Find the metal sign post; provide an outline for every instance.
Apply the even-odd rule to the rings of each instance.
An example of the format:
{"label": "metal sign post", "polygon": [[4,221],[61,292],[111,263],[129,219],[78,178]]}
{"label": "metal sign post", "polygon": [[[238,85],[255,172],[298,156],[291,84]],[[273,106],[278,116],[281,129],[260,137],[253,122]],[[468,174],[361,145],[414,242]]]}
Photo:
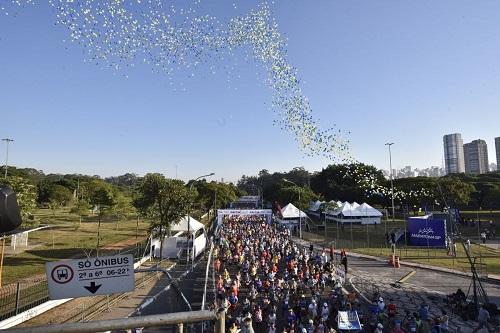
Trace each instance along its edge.
{"label": "metal sign post", "polygon": [[135,280],[133,262],[133,257],[131,254],[123,255],[89,258],[46,263],[45,267],[49,291],[49,295],[52,300],[99,295],[104,295],[121,292],[126,292],[134,290],[135,286]]}

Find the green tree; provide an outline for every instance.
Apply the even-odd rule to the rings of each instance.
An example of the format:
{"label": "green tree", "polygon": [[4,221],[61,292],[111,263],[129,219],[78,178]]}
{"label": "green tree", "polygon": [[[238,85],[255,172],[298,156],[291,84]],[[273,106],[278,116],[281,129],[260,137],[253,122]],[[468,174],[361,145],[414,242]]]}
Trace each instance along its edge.
{"label": "green tree", "polygon": [[468,205],[472,194],[475,190],[474,186],[461,180],[457,177],[452,176],[448,176],[442,178],[438,180],[439,191],[441,195],[441,202],[445,205],[452,207],[464,207]]}
{"label": "green tree", "polygon": [[115,229],[118,229],[118,225],[119,221],[125,219],[130,215],[136,212],[136,210],[132,205],[132,199],[129,197],[118,191],[115,191],[115,204],[113,208],[113,212],[111,212],[115,215],[116,219],[116,225]]}
{"label": "green tree", "polygon": [[36,186],[28,179],[21,177],[14,176],[10,176],[6,179],[0,179],[0,185],[4,185],[10,187],[16,194],[17,202],[20,209],[22,219],[24,224],[31,226],[35,226],[37,222],[36,221],[33,214],[36,207],[36,203],[37,193]]}
{"label": "green tree", "polygon": [[134,206],[146,217],[150,219],[150,230],[154,236],[160,238],[160,255],[162,258],[164,238],[170,233],[171,225],[177,223],[182,218],[188,214],[189,208],[192,201],[193,197],[189,190],[181,180],[166,179],[162,174],[154,173],[145,176],[138,190],[139,195],[134,202]]}
{"label": "green tree", "polygon": [[238,188],[231,183],[227,184],[213,181],[209,182],[204,181],[200,181],[194,184],[195,189],[196,188],[197,195],[195,201],[206,211],[214,207],[214,200],[216,195],[216,209],[224,207],[227,207],[230,203],[235,201],[240,195]]}
{"label": "green tree", "polygon": [[494,188],[490,190],[489,190],[487,194],[484,198],[483,201],[483,205],[485,208],[492,209],[500,208],[500,188]]}
{"label": "green tree", "polygon": [[386,181],[381,171],[372,166],[359,163],[354,164],[344,164],[330,165],[313,175],[311,179],[311,189],[315,192],[321,195],[328,200],[355,201],[362,202],[368,199],[376,200],[380,198],[372,195],[369,190],[376,186],[385,185]]}
{"label": "green tree", "polygon": [[56,184],[52,184],[48,190],[48,199],[49,205],[55,217],[55,209],[65,206],[70,203],[73,198],[73,193],[67,188],[61,185]]}
{"label": "green tree", "polygon": [[[301,187],[291,184],[287,182],[283,181],[280,185],[276,193],[277,197],[276,200],[283,205],[288,203],[292,203],[298,208],[302,210],[306,210],[309,206],[311,201],[317,200],[320,197],[307,187]],[[300,201],[298,200],[300,196]]]}
{"label": "green tree", "polygon": [[96,208],[98,212],[98,219],[97,240],[96,249],[97,255],[99,254],[100,238],[100,229],[102,217],[111,213],[113,209],[116,204],[116,197],[112,186],[100,180],[93,180],[88,186],[88,192],[89,204]]}

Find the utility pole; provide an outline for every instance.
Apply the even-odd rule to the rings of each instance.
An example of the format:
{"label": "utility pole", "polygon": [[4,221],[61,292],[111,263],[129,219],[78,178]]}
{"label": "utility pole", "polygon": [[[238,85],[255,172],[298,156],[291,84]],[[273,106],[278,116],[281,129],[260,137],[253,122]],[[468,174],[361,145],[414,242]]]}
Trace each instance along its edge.
{"label": "utility pole", "polygon": [[4,178],[7,179],[8,171],[8,157],[9,147],[9,143],[14,141],[13,139],[7,138],[3,138],[2,141],[4,141],[6,144],[6,151],[5,168],[4,172],[5,170]]}
{"label": "utility pole", "polygon": [[[395,143],[390,142],[392,143],[387,143],[384,145],[388,146],[389,155],[390,169],[390,173],[391,191],[392,211],[392,217],[393,227],[394,229],[395,221],[395,216],[394,195],[393,176],[391,146]],[[395,264],[396,242],[396,237],[394,237],[394,242],[392,245],[392,254],[394,270],[394,275],[395,273]],[[392,237],[391,235],[391,239],[392,241]],[[406,230],[406,225],[405,228]]]}
{"label": "utility pole", "polygon": [[395,215],[394,196],[393,177],[392,161],[391,146],[395,143],[387,143],[384,145],[388,146],[389,155],[390,167],[390,175],[391,191],[392,211],[392,218],[393,224],[395,221]]}

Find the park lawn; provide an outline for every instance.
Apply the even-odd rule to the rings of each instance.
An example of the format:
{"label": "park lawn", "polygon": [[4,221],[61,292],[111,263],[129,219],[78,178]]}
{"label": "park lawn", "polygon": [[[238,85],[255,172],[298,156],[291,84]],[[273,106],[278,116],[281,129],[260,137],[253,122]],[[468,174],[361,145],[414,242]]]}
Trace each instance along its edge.
{"label": "park lawn", "polygon": [[[4,285],[35,275],[44,273],[44,266],[45,262],[77,257],[84,257],[89,254],[95,255],[95,250],[97,239],[97,227],[98,223],[96,218],[86,218],[80,225],[78,216],[70,213],[67,209],[56,210],[55,217],[50,209],[40,209],[35,214],[42,224],[49,224],[53,228],[36,231],[29,234],[28,250],[14,254],[6,254],[4,258],[3,276],[2,280]],[[136,237],[136,218],[130,218],[118,221],[101,221],[100,248]],[[146,237],[149,224],[143,221],[139,221],[138,236],[138,241],[142,241]],[[7,245],[11,242],[7,239]]]}
{"label": "park lawn", "polygon": [[[457,258],[449,257],[446,249],[424,248],[400,248],[396,250],[396,255],[400,256],[401,260],[423,264],[430,265],[458,270],[466,272],[470,272],[470,265],[466,256],[462,244],[457,244]],[[476,268],[479,274],[500,274],[500,251],[483,246],[472,244],[472,256],[476,258]],[[381,247],[377,248],[354,248],[350,250],[353,252],[387,258],[392,254],[391,249],[386,247]]]}
{"label": "park lawn", "polygon": [[[328,246],[332,245],[339,249],[346,249],[350,251],[379,257],[388,258],[391,254],[390,250],[386,244],[385,233],[397,228],[404,228],[406,223],[402,220],[388,221],[383,220],[381,224],[376,226],[372,225],[365,226],[355,225],[347,225],[343,228],[337,227],[335,223],[328,223],[325,236],[325,230],[314,230],[310,233],[303,232],[304,239]],[[465,256],[464,250],[461,244],[457,244],[457,256],[462,258],[455,259],[447,256],[447,250],[434,248],[419,248],[411,247],[405,248],[404,244],[397,247],[397,253],[402,260],[466,271],[470,271],[470,266]],[[486,247],[477,245],[472,245],[472,255],[477,257],[477,271],[483,273],[500,274],[500,251]]]}
{"label": "park lawn", "polygon": [[491,210],[486,209],[482,210],[464,210],[459,212],[462,214],[466,214],[475,215],[479,214],[480,215],[486,214],[487,215],[493,214],[500,215],[500,210]]}

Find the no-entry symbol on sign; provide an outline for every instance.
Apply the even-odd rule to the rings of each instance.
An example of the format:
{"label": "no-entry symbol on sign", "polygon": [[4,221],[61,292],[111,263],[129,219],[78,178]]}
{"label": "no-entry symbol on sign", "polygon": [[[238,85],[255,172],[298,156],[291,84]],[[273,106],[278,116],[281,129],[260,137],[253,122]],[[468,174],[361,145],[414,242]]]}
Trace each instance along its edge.
{"label": "no-entry symbol on sign", "polygon": [[51,274],[51,276],[54,282],[61,284],[63,284],[67,283],[71,281],[74,275],[73,269],[70,266],[62,264],[64,265],[59,265],[53,268]]}

